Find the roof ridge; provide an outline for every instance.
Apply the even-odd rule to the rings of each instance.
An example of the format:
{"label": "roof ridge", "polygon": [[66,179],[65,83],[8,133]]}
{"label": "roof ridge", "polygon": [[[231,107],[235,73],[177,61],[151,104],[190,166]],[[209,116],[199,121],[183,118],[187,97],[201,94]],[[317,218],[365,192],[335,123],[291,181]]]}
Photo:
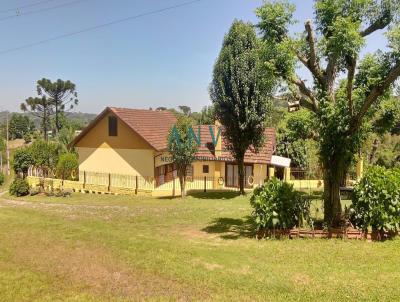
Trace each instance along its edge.
{"label": "roof ridge", "polygon": [[160,113],[165,112],[173,114],[171,111],[167,110],[154,110],[150,109],[136,108],[119,107],[110,106],[109,108],[111,109],[118,110],[136,111],[140,111],[155,112]]}

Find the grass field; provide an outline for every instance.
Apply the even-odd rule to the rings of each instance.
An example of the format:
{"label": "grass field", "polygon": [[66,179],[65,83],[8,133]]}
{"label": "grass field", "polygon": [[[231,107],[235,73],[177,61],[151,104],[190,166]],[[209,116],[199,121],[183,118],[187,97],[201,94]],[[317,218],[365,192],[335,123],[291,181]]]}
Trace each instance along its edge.
{"label": "grass field", "polygon": [[228,194],[199,195],[185,199],[157,199],[153,198],[78,194],[70,198],[29,197],[13,200],[6,196],[0,197],[0,301],[176,301],[400,301],[400,239],[380,243],[370,243],[362,241],[324,240],[257,240],[253,238],[253,225],[248,198]]}

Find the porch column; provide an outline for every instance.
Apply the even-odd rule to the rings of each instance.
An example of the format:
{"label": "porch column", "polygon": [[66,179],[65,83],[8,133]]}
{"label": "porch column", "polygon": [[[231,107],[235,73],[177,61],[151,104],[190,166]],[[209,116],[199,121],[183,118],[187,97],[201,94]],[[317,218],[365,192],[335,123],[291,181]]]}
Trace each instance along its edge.
{"label": "porch column", "polygon": [[275,168],[274,166],[270,166],[268,169],[268,173],[269,179],[272,179],[275,175]]}
{"label": "porch column", "polygon": [[289,167],[285,167],[284,170],[284,180],[286,181],[290,181],[291,175],[291,168]]}

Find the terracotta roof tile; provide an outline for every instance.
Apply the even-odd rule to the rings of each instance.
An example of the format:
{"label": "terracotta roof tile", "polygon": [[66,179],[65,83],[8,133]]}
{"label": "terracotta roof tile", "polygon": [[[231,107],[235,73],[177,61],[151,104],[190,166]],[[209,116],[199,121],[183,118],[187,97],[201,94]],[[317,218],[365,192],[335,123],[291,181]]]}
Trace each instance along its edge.
{"label": "terracotta roof tile", "polygon": [[170,129],[176,122],[176,118],[172,112],[168,111],[159,111],[135,109],[119,108],[112,107],[109,109],[132,129],[141,136],[153,147],[158,151],[163,150],[167,148],[167,137]]}
{"label": "terracotta roof tile", "polygon": [[[264,145],[258,153],[256,153],[252,150],[248,150],[245,155],[245,163],[270,163],[271,158],[275,151],[276,141],[275,128],[267,128],[265,131],[265,135],[266,141]],[[200,128],[201,142],[202,146],[201,146],[195,156],[208,158],[212,159],[216,159],[212,152],[204,144],[212,142],[212,137],[210,132],[209,125],[201,125]],[[228,149],[225,141],[222,137],[222,149],[221,156],[226,160],[231,161],[235,161]],[[198,135],[198,125],[194,129],[195,134]],[[213,133],[216,133],[214,124],[211,126]],[[213,138],[216,139],[216,137]]]}

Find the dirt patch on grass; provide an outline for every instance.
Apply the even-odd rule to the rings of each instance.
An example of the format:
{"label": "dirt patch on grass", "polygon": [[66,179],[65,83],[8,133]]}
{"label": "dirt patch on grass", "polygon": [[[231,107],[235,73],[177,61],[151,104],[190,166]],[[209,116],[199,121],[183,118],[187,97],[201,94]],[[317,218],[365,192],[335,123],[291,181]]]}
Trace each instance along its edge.
{"label": "dirt patch on grass", "polygon": [[308,275],[301,273],[296,273],[293,277],[292,279],[294,284],[297,286],[304,286],[308,285],[311,281],[310,277]]}
{"label": "dirt patch on grass", "polygon": [[79,287],[88,292],[102,298],[110,299],[159,300],[179,300],[183,301],[208,299],[206,294],[188,284],[153,273],[147,272],[127,266],[120,261],[116,260],[115,256],[103,248],[92,246],[86,243],[77,243],[72,246],[61,241],[46,240],[45,235],[31,234],[14,234],[18,240],[13,240],[10,236],[7,246],[11,247],[11,262],[18,266],[40,272],[50,276],[64,284],[69,284],[73,287]]}
{"label": "dirt patch on grass", "polygon": [[203,260],[199,258],[197,258],[193,260],[193,263],[196,265],[201,266],[210,271],[218,270],[219,269],[223,269],[224,267],[225,266],[215,263],[210,263]]}
{"label": "dirt patch on grass", "polygon": [[6,207],[17,208],[17,207],[33,209],[56,214],[60,215],[68,219],[74,220],[83,217],[88,218],[93,217],[97,219],[110,220],[116,216],[120,217],[123,216],[130,217],[139,214],[134,212],[129,207],[123,206],[107,206],[85,205],[74,205],[62,203],[54,203],[34,202],[21,200],[17,200],[5,199],[0,197],[0,207]]}
{"label": "dirt patch on grass", "polygon": [[209,234],[200,230],[201,229],[187,228],[185,229],[181,229],[177,230],[179,234],[189,239],[219,239],[219,236],[214,234]]}

